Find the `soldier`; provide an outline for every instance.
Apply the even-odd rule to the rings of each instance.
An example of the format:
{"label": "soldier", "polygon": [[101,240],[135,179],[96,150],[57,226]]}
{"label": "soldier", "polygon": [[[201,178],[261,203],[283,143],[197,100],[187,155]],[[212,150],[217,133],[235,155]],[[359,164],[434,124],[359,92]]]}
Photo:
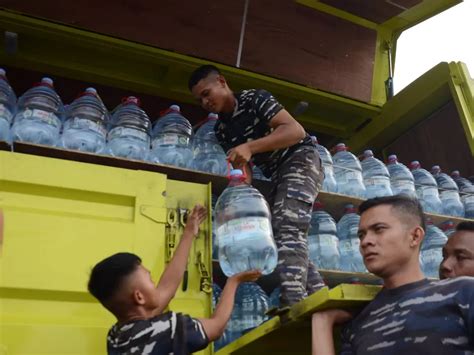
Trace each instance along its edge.
{"label": "soldier", "polygon": [[189,89],[206,111],[220,114],[215,127],[216,137],[228,156],[229,160],[234,167],[245,169],[250,184],[251,178],[251,171],[249,164],[256,164],[262,171],[264,175],[272,180],[273,189],[268,198],[272,211],[273,232],[278,249],[279,258],[277,269],[280,279],[281,292],[280,301],[282,307],[290,306],[325,285],[315,267],[308,258],[307,238],[313,203],[321,187],[323,177],[319,155],[310,137],[301,126],[268,91],[260,89],[250,89],[235,94],[229,87],[226,80],[215,66],[204,65],[193,72],[189,80]]}
{"label": "soldier", "polygon": [[474,276],[474,221],[464,221],[456,226],[456,230],[449,238],[446,244],[443,248],[443,260],[440,266],[440,278],[442,279],[463,276]]}

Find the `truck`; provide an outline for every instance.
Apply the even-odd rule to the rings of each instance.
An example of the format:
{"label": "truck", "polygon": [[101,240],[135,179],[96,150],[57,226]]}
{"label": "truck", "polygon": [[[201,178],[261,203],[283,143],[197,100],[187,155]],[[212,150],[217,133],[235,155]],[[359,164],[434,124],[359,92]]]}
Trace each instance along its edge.
{"label": "truck", "polygon": [[[178,103],[194,125],[205,116],[186,87],[189,74],[199,65],[212,62],[223,72],[233,89],[262,88],[271,92],[290,112],[297,107],[308,107],[296,117],[306,130],[317,135],[320,143],[330,148],[342,140],[357,154],[370,147],[381,159],[395,152],[401,161],[419,160],[424,166],[440,165],[445,171],[458,170],[465,176],[474,175],[474,83],[464,62],[440,63],[394,96],[393,77],[397,40],[403,31],[461,2],[457,0],[412,0],[349,2],[336,0],[224,1],[207,0],[183,4],[167,0],[157,2],[104,0],[95,4],[82,0],[71,3],[49,1],[0,2],[0,24],[3,34],[0,52],[0,65],[7,70],[8,77],[17,94],[25,91],[44,74],[55,77],[55,86],[65,102],[70,102],[84,88],[94,84],[108,108],[114,107],[121,96],[139,95],[144,109],[154,118],[171,103]],[[120,250],[139,254],[155,279],[161,274],[177,245],[187,211],[198,201],[211,209],[211,193],[218,194],[227,186],[225,177],[167,166],[22,143],[0,143],[0,354],[104,354],[106,332],[115,320],[88,294],[86,284],[91,267],[100,259]],[[274,317],[216,352],[220,354],[310,353],[310,315],[317,310],[363,304],[371,300],[379,289],[375,275],[321,270],[329,286],[295,305],[286,313]],[[211,315],[212,282],[225,282],[217,262],[212,260],[211,220],[207,221],[194,244],[185,278],[170,308],[199,318]],[[333,217],[339,218],[346,203],[360,204],[362,199],[320,191],[319,198]],[[259,281],[268,293],[276,286],[274,276]],[[436,225],[449,218],[457,224],[464,219],[430,214]],[[263,191],[270,188],[269,182],[255,181],[254,185]],[[212,344],[201,354],[215,353]],[[349,284],[356,277],[360,284]]]}

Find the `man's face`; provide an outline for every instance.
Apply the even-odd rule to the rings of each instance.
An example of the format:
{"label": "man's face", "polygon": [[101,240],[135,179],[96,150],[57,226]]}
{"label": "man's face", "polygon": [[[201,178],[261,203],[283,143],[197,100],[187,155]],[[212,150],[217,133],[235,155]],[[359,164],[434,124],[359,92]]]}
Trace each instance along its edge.
{"label": "man's face", "polygon": [[418,247],[410,246],[411,240],[410,233],[411,231],[409,226],[401,220],[401,214],[388,205],[381,205],[369,209],[362,214],[359,226],[360,249],[365,265],[369,272],[381,277],[387,277],[395,274],[400,267],[407,264],[414,257],[418,258]]}
{"label": "man's face", "polygon": [[215,113],[219,113],[223,112],[224,106],[227,100],[229,93],[225,79],[221,76],[216,74],[211,74],[205,78],[200,80],[192,89],[192,93],[206,111]]}
{"label": "man's face", "polygon": [[474,276],[474,232],[468,231],[459,231],[452,234],[443,248],[443,260],[440,265],[440,279],[459,277],[460,276]]}

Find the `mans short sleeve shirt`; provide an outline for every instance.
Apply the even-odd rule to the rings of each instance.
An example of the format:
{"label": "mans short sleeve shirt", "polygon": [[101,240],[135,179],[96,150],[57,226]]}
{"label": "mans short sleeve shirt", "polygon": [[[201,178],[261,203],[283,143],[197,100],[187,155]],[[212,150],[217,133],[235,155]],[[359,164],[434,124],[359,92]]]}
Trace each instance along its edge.
{"label": "mans short sleeve shirt", "polygon": [[468,277],[433,281],[424,280],[399,287],[395,289],[383,289],[369,305],[365,307],[357,317],[342,330],[341,354],[399,355],[431,354],[444,355],[459,355],[474,354],[474,278]]}
{"label": "mans short sleeve shirt", "polygon": [[[236,94],[236,105],[234,111],[228,114],[224,113],[219,114],[219,119],[215,126],[216,137],[223,148],[225,152],[232,148],[244,143],[264,137],[271,133],[273,130],[270,126],[270,122],[274,116],[280,112],[284,107],[267,91],[260,89],[249,89]],[[302,145],[314,145],[307,134],[304,139],[291,147],[268,152],[261,153],[253,155],[253,163],[260,167],[262,171],[267,177],[271,177],[282,161],[294,151]]]}
{"label": "mans short sleeve shirt", "polygon": [[107,338],[107,349],[109,355],[128,355],[135,354],[168,355],[170,354],[177,355],[189,354],[206,348],[209,343],[209,341],[200,322],[192,317],[173,312],[168,312],[150,319],[133,321],[120,325],[116,324],[109,331]]}

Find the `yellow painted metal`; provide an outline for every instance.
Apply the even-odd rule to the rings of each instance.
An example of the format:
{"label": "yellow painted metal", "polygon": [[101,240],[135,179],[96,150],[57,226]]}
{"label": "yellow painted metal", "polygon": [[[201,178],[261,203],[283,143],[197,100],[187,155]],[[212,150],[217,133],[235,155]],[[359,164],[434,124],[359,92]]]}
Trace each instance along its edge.
{"label": "yellow painted metal", "polygon": [[377,150],[381,150],[390,144],[402,134],[410,129],[451,100],[455,99],[459,115],[465,131],[467,141],[474,157],[474,123],[474,99],[473,95],[474,81],[470,77],[466,66],[461,63],[446,63],[442,62],[433,68],[408,86],[384,105],[380,114],[369,124],[351,137],[347,144],[355,151],[360,151],[369,146]]}
{"label": "yellow painted metal", "polygon": [[[194,99],[187,89],[187,81],[191,72],[198,66],[208,62],[203,60],[156,48],[74,28],[6,11],[0,11],[0,29],[18,33],[18,53],[14,55],[6,54],[0,37],[0,62],[15,67],[23,68],[80,80],[91,83],[97,83],[186,102],[195,103]],[[231,83],[234,90],[252,87],[260,87],[269,90],[287,107],[292,108],[301,100],[309,102],[309,109],[297,119],[308,129],[335,136],[348,137],[365,119],[378,115],[380,108],[372,105],[282,80],[232,67],[215,63],[223,72]]]}
{"label": "yellow painted metal", "polygon": [[[129,251],[138,254],[156,281],[165,267],[165,228],[167,209],[190,209],[195,202],[209,205],[208,185],[170,181],[162,174],[136,170],[129,170],[10,152],[0,151],[0,209],[3,214],[4,226],[0,257],[0,354],[103,354],[105,350],[105,334],[115,319],[87,293],[86,284],[91,267],[99,260],[116,252]],[[201,290],[201,280],[195,258],[189,258],[187,291],[180,289],[170,308],[201,317],[210,316],[211,296]],[[193,254],[202,253],[205,266],[210,267],[210,244],[207,224],[193,245]],[[201,354],[211,354],[209,348]]]}
{"label": "yellow painted metal", "polygon": [[326,287],[302,301],[292,306],[288,313],[281,316],[277,316],[259,326],[235,341],[229,344],[217,352],[218,355],[233,354],[309,354],[311,351],[311,328],[309,323],[311,315],[315,312],[331,308],[357,308],[361,307],[373,299],[380,289],[378,286],[356,285],[342,284],[330,290]]}

